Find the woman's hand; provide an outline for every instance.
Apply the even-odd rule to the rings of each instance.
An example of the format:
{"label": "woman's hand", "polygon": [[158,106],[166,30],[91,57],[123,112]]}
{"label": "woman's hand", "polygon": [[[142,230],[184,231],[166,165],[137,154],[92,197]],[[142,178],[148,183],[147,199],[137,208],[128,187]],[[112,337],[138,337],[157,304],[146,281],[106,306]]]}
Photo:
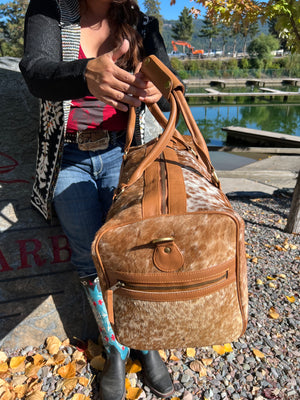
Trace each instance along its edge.
{"label": "woman's hand", "polygon": [[125,39],[123,43],[119,49],[113,51],[100,56],[88,62],[85,75],[89,91],[93,96],[109,105],[110,105],[119,110],[126,112],[128,108],[126,104],[137,107],[141,105],[142,99],[150,97],[152,98],[154,91],[145,80],[141,78],[138,74],[134,75],[118,67],[114,62],[129,50],[129,42]]}
{"label": "woman's hand", "polygon": [[145,103],[150,105],[158,102],[162,96],[162,94],[158,89],[152,82],[148,80],[142,72],[137,72],[136,77],[143,80],[146,84],[145,90],[147,94],[145,95],[147,96],[140,96],[139,99],[140,100]]}

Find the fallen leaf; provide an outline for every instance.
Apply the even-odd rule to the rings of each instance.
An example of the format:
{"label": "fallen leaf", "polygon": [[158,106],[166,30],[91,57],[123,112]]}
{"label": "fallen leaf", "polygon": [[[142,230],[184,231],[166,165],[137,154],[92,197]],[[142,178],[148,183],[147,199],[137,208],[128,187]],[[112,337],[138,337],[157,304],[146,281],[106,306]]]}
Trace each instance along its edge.
{"label": "fallen leaf", "polygon": [[37,391],[35,392],[34,392],[28,395],[26,395],[26,400],[43,400],[45,397],[46,393],[41,391]]}
{"label": "fallen leaf", "polygon": [[265,358],[265,354],[260,351],[260,350],[253,348],[252,351],[256,357],[257,357],[261,359]]}
{"label": "fallen leaf", "polygon": [[276,245],[274,246],[276,250],[281,251],[288,251],[286,249],[279,245]]}
{"label": "fallen leaf", "polygon": [[260,279],[258,278],[256,281],[256,282],[258,285],[262,285],[265,283]]}
{"label": "fallen leaf", "polygon": [[180,359],[175,355],[174,354],[173,352],[172,352],[170,357],[168,358],[172,361],[179,361]]}
{"label": "fallen leaf", "polygon": [[1,351],[0,352],[0,364],[6,362],[8,359],[8,357],[5,352]]}
{"label": "fallen leaf", "polygon": [[196,353],[196,352],[195,348],[187,348],[186,351],[187,356],[193,358],[195,357]]}
{"label": "fallen leaf", "polygon": [[129,379],[127,378],[125,378],[125,387],[126,391],[130,386],[131,388],[131,383]]}
{"label": "fallen leaf", "polygon": [[298,248],[297,245],[291,244],[290,245],[290,249],[295,250]]}
{"label": "fallen leaf", "polygon": [[226,353],[231,352],[233,351],[232,347],[230,343],[226,343],[224,346],[225,352],[228,352]]}
{"label": "fallen leaf", "polygon": [[71,378],[75,377],[76,373],[76,369],[75,362],[72,362],[68,364],[67,365],[62,367],[57,370],[58,374],[63,378],[68,379],[66,378]]}
{"label": "fallen leaf", "polygon": [[62,342],[55,336],[51,336],[46,339],[46,348],[49,353],[49,354],[53,355],[57,353],[58,352],[60,347],[62,344]]}
{"label": "fallen leaf", "polygon": [[75,361],[84,361],[85,363],[86,359],[85,356],[83,352],[78,350],[75,350],[75,351],[72,356],[72,359]]}
{"label": "fallen leaf", "polygon": [[280,278],[285,279],[288,277],[284,274],[278,274],[277,276]]}
{"label": "fallen leaf", "polygon": [[163,361],[167,361],[167,356],[165,351],[163,350],[159,350],[159,354]]}
{"label": "fallen leaf", "polygon": [[26,357],[24,356],[19,356],[17,357],[12,357],[9,364],[10,368],[14,370],[14,371],[23,369],[25,366],[25,361]]}
{"label": "fallen leaf", "polygon": [[64,352],[60,350],[53,356],[53,360],[56,366],[57,365],[64,364],[64,363],[66,359],[66,357],[64,353],[62,353]]}
{"label": "fallen leaf", "polygon": [[267,279],[270,280],[276,280],[277,278],[278,277],[267,276]]}
{"label": "fallen leaf", "polygon": [[246,254],[246,258],[249,259],[252,257],[247,253]]}
{"label": "fallen leaf", "polygon": [[24,384],[22,385],[18,385],[14,387],[14,391],[17,395],[18,400],[19,399],[22,399],[25,395],[27,391],[28,387],[28,385]]}
{"label": "fallen leaf", "polygon": [[70,394],[75,388],[78,382],[78,378],[69,378],[64,380],[62,389],[65,396],[68,397]]}
{"label": "fallen leaf", "polygon": [[258,258],[256,257],[254,257],[254,259],[253,257],[251,261],[256,264],[258,262]]}
{"label": "fallen leaf", "polygon": [[217,354],[221,355],[225,354],[225,350],[224,346],[220,345],[213,345],[213,349],[216,353],[217,351]]}
{"label": "fallen leaf", "polygon": [[45,364],[46,362],[46,361],[42,355],[40,354],[36,354],[33,356],[34,364],[35,365],[37,365],[41,366]]}
{"label": "fallen leaf", "polygon": [[126,398],[126,399],[130,400],[134,400],[138,399],[141,394],[142,394],[143,390],[141,388],[135,387],[137,388],[130,387],[127,389]]}
{"label": "fallen leaf", "polygon": [[95,369],[99,371],[102,371],[104,367],[105,362],[105,358],[101,355],[97,355],[90,361],[90,365]]}
{"label": "fallen leaf", "polygon": [[277,288],[277,285],[275,283],[271,282],[270,281],[268,286],[271,288]]}
{"label": "fallen leaf", "polygon": [[77,393],[75,394],[74,394],[71,400],[90,400],[90,397],[88,397],[82,394]]}
{"label": "fallen leaf", "polygon": [[268,314],[270,318],[271,317],[273,319],[278,319],[280,315],[278,314],[280,313],[277,313],[274,307],[271,307]]}
{"label": "fallen leaf", "polygon": [[287,300],[291,303],[294,303],[295,301],[295,297],[293,296],[286,296]]}
{"label": "fallen leaf", "polygon": [[40,366],[29,363],[28,364],[27,366],[26,364],[25,371],[25,375],[28,377],[32,377],[37,376],[37,374],[41,367]]}
{"label": "fallen leaf", "polygon": [[206,358],[201,360],[204,365],[207,366],[211,365],[213,362],[213,358]]}
{"label": "fallen leaf", "polygon": [[4,362],[0,364],[0,373],[5,373],[7,372],[9,367],[8,366],[7,362]]}
{"label": "fallen leaf", "polygon": [[141,371],[142,370],[141,363],[137,360],[133,360],[129,359],[126,364],[126,372],[129,373],[136,373]]}

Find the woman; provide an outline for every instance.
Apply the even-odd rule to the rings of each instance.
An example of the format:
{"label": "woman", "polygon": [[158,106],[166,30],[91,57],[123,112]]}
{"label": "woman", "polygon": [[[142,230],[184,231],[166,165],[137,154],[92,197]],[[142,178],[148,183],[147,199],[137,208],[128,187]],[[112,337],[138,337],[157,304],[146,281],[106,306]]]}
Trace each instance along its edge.
{"label": "woman", "polygon": [[[141,122],[144,111],[143,105],[158,102],[165,105],[160,92],[138,70],[140,62],[145,55],[154,54],[170,67],[169,61],[158,27],[158,21],[142,14],[134,0],[31,0],[26,14],[24,55],[20,63],[20,68],[32,94],[41,99],[41,115],[36,175],[31,202],[47,219],[51,219],[53,206],[72,247],[72,259],[93,309],[100,330],[107,356],[105,367],[100,379],[100,400],[122,400],[125,396],[125,364],[130,349],[117,342],[109,323],[94,265],[92,261],[90,247],[96,232],[103,222],[112,200],[113,192],[118,183],[129,106],[139,107]],[[173,385],[165,365],[156,351],[136,351],[132,354],[141,361],[145,382],[156,395],[167,398],[173,391]],[[145,142],[145,133],[141,126],[136,131],[135,140],[137,144]]]}

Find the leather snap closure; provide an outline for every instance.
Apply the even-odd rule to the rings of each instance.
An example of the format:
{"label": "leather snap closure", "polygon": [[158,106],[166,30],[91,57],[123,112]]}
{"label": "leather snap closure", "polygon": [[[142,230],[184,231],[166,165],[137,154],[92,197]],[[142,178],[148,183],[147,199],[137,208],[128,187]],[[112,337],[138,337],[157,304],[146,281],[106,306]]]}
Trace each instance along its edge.
{"label": "leather snap closure", "polygon": [[171,253],[172,249],[169,247],[165,247],[164,250],[164,252],[168,254]]}

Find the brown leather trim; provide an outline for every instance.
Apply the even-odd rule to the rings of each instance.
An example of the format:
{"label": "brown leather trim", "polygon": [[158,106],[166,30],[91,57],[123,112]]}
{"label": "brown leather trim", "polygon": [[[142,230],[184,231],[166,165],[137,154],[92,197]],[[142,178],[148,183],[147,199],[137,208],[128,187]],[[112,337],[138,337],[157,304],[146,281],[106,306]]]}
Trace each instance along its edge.
{"label": "brown leather trim", "polygon": [[181,166],[178,159],[176,151],[169,147],[165,147],[164,154],[167,175],[168,195],[168,214],[175,215],[182,214],[186,212],[186,196],[185,185]]}
{"label": "brown leather trim", "polygon": [[[219,265],[204,270],[184,272],[152,273],[145,274],[141,273],[134,273],[111,271],[110,276],[112,285],[118,282],[125,283],[125,287],[118,288],[115,293],[119,295],[141,300],[158,301],[175,301],[185,299],[190,299],[200,297],[212,293],[221,288],[229,284],[235,280],[235,260],[233,259]],[[186,286],[187,289],[178,289],[179,286]]]}
{"label": "brown leather trim", "polygon": [[[142,202],[142,211],[143,219],[148,218],[153,216],[157,216],[161,214],[161,193],[159,180],[160,172],[160,165],[158,160],[156,160],[144,171],[144,192]],[[146,153],[146,157],[151,150],[148,146]]]}

